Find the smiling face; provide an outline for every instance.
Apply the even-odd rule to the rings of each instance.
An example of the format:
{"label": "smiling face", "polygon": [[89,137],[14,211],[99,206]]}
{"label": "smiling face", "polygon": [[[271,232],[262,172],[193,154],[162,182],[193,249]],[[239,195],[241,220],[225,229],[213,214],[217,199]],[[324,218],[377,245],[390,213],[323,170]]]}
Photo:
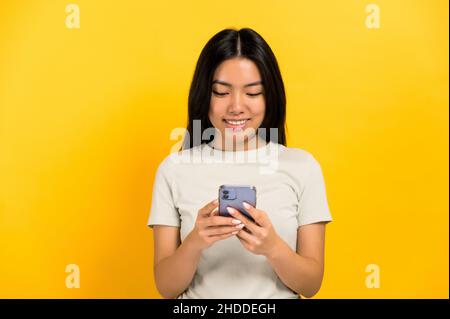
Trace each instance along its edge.
{"label": "smiling face", "polygon": [[224,149],[228,149],[228,145],[232,146],[234,150],[238,149],[249,148],[249,142],[256,138],[259,140],[256,134],[264,118],[265,110],[265,105],[264,88],[261,82],[260,73],[255,63],[248,59],[238,57],[226,60],[219,65],[215,71],[213,78],[212,92],[209,113],[209,119],[216,130],[220,131],[222,138],[221,142],[215,139],[213,144],[219,148]]}

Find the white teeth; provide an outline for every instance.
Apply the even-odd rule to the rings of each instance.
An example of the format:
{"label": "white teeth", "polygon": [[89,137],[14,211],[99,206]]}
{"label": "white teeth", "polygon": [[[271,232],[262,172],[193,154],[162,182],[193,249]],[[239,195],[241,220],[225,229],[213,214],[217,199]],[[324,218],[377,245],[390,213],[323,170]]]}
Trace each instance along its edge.
{"label": "white teeth", "polygon": [[247,120],[234,121],[230,120],[224,120],[228,123],[234,125],[240,125],[245,124],[245,123]]}

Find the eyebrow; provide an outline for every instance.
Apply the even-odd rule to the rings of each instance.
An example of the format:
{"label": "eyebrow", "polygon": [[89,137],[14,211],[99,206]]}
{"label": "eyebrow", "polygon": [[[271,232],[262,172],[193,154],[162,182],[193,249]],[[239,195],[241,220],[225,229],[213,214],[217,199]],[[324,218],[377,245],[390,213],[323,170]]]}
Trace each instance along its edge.
{"label": "eyebrow", "polygon": [[[220,84],[230,87],[232,87],[232,84],[222,81],[218,80],[217,80],[215,80],[211,83],[213,84],[218,83],[216,84]],[[246,87],[254,86],[258,85],[262,85],[262,81],[258,81],[250,83],[249,83],[243,86]]]}

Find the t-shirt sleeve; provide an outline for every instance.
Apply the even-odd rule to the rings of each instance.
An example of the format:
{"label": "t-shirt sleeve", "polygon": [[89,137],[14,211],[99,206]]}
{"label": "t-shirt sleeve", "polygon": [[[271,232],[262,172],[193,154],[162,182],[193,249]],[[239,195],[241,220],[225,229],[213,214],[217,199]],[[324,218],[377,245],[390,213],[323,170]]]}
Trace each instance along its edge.
{"label": "t-shirt sleeve", "polygon": [[150,213],[147,224],[151,229],[155,225],[180,226],[180,216],[174,202],[174,191],[169,168],[168,166],[169,162],[167,157],[158,167],[154,180],[152,194],[152,199]]}
{"label": "t-shirt sleeve", "polygon": [[297,218],[299,227],[300,226],[320,222],[328,222],[332,221],[332,217],[329,208],[326,193],[326,189],[323,175],[321,167],[317,160],[311,155],[309,155],[310,159],[308,162],[308,169],[301,194],[300,199]]}

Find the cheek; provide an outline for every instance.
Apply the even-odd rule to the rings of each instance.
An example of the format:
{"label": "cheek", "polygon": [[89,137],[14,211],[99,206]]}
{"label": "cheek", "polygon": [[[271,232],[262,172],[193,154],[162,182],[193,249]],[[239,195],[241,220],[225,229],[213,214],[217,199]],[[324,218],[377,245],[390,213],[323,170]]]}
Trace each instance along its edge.
{"label": "cheek", "polygon": [[263,120],[265,113],[265,102],[262,98],[260,101],[256,101],[252,104],[251,109],[253,116],[261,121]]}
{"label": "cheek", "polygon": [[222,103],[219,103],[221,102],[211,100],[209,111],[209,117],[211,122],[216,124],[220,122],[222,117],[223,117],[224,111],[226,108],[223,107]]}

